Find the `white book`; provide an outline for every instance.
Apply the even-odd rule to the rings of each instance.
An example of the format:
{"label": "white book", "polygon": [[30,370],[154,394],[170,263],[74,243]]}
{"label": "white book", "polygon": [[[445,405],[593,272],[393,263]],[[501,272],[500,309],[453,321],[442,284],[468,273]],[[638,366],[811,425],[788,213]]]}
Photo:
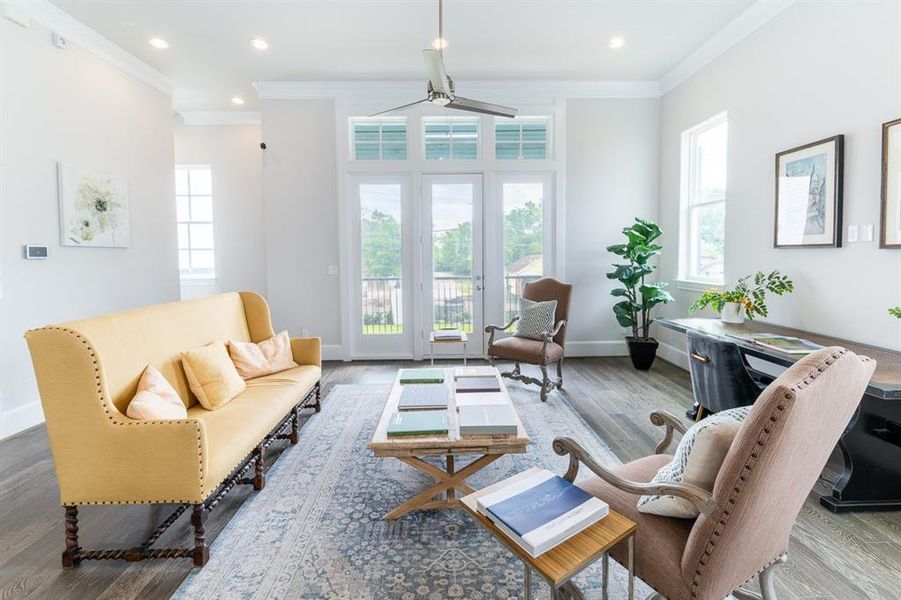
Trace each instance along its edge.
{"label": "white book", "polygon": [[513,406],[506,404],[490,404],[474,406],[465,406],[458,408],[459,416],[458,420],[459,432],[461,436],[474,435],[512,435],[517,433],[518,421]]}
{"label": "white book", "polygon": [[502,392],[477,392],[475,393],[468,393],[455,395],[455,403],[458,408],[464,406],[502,405],[508,404],[506,397]]}
{"label": "white book", "polygon": [[488,366],[467,366],[465,367],[456,367],[454,370],[454,375],[455,379],[474,377],[489,377],[498,375],[498,371],[496,367]]}
{"label": "white book", "polygon": [[610,506],[549,471],[542,469],[532,469],[507,480],[508,485],[477,500],[477,509],[534,558],[572,537],[607,516]]}

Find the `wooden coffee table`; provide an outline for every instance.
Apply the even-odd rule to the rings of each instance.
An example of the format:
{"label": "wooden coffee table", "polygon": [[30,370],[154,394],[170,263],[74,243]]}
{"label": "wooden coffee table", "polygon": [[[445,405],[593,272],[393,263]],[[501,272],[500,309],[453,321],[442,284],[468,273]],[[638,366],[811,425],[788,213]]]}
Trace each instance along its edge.
{"label": "wooden coffee table", "polygon": [[528,600],[530,596],[531,572],[536,572],[551,586],[553,600],[557,600],[564,589],[569,598],[584,599],[583,595],[571,581],[573,577],[593,563],[597,558],[602,558],[602,599],[607,599],[609,564],[608,552],[614,546],[624,541],[628,544],[628,599],[634,600],[634,536],[637,526],[633,521],[610,509],[608,516],[574,536],[537,557],[532,557],[505,533],[495,526],[493,522],[477,510],[477,498],[494,491],[504,482],[499,482],[463,497],[460,502],[463,509],[510,549],[524,564],[524,599]]}
{"label": "wooden coffee table", "polygon": [[[454,388],[454,368],[445,369],[445,383],[449,392],[448,434],[444,436],[410,436],[388,437],[386,433],[387,424],[396,410],[402,387],[399,381],[399,372],[391,389],[380,419],[369,445],[375,456],[396,458],[435,479],[435,483],[384,515],[384,519],[397,519],[414,509],[435,509],[456,508],[461,505],[456,493],[470,494],[475,491],[465,480],[506,454],[524,454],[531,442],[517,414],[518,427],[516,434],[511,436],[460,436],[459,431]],[[456,456],[474,455],[478,457],[461,468],[456,463]],[[426,461],[424,457],[445,457],[443,468]],[[504,383],[496,373],[500,383],[501,393],[505,402],[512,404]]]}

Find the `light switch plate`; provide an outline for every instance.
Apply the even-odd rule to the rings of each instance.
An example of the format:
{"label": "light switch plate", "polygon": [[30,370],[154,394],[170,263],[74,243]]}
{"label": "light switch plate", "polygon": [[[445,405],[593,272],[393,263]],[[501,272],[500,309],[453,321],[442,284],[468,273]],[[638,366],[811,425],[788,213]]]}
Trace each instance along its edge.
{"label": "light switch plate", "polygon": [[859,227],[856,225],[852,225],[848,227],[847,242],[851,243],[858,242],[859,238]]}
{"label": "light switch plate", "polygon": [[336,266],[328,266],[327,270],[327,274],[333,276],[338,274],[338,267]]}
{"label": "light switch plate", "polygon": [[874,233],[874,225],[872,224],[862,225],[862,241],[869,242],[873,241]]}

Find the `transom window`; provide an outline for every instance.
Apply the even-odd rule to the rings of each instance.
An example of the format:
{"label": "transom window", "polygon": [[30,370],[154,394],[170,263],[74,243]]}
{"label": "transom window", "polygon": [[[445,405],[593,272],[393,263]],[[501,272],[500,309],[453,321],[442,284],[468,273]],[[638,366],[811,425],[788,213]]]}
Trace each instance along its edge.
{"label": "transom window", "polygon": [[423,133],[425,157],[428,160],[475,160],[478,156],[479,119],[470,117],[425,117],[423,121]]}
{"label": "transom window", "polygon": [[180,277],[184,280],[215,279],[211,172],[210,165],[178,165],[175,172],[176,190],[179,267]]}
{"label": "transom window", "polygon": [[354,160],[405,160],[407,156],[407,127],[406,118],[402,117],[376,118],[352,118],[350,122],[351,126],[351,135],[352,153]]}
{"label": "transom window", "polygon": [[682,178],[680,238],[680,278],[707,283],[722,284],[724,280],[724,257],[727,160],[727,113],[722,113],[682,133]]}
{"label": "transom window", "polygon": [[548,145],[549,135],[549,119],[545,117],[518,117],[514,119],[498,119],[495,123],[495,157],[500,160],[511,159],[549,159]]}

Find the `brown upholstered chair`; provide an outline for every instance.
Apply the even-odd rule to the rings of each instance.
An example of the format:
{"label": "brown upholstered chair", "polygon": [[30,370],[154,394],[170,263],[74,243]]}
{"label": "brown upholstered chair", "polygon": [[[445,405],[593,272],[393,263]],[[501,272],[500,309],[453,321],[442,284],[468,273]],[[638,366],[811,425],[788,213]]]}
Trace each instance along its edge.
{"label": "brown upholstered chair", "polygon": [[[521,296],[525,299],[538,302],[557,300],[554,331],[544,332],[543,341],[528,339],[513,336],[495,340],[496,331],[507,331],[520,317],[515,317],[504,326],[488,325],[485,330],[489,335],[487,354],[492,365],[499,359],[515,362],[513,370],[500,373],[504,377],[540,386],[540,400],[546,401],[548,392],[563,387],[562,366],[564,355],[565,339],[572,286],[548,277],[527,283]],[[540,366],[542,376],[541,380],[526,376],[521,373],[520,362]],[[550,379],[547,372],[547,365],[556,363],[557,376],[556,381]]]}
{"label": "brown upholstered chair", "polygon": [[[688,484],[657,485],[649,483],[659,469],[673,458],[662,453],[671,441],[673,430],[686,431],[678,419],[666,412],[652,412],[651,423],[667,427],[664,439],[657,447],[658,453],[609,469],[593,461],[577,443],[567,437],[554,440],[554,450],[561,455],[569,454],[570,460],[566,478],[573,482],[581,461],[595,474],[577,484],[608,503],[614,509],[636,522],[635,574],[668,600],[719,600],[733,592],[738,598],[776,599],[772,568],[785,562],[791,528],[805,500],[858,405],[877,363],[839,347],[830,347],[800,359],[762,392],[732,443],[716,479],[712,493]],[[685,498],[697,506],[702,514],[695,520],[664,517],[637,512],[637,494],[666,494]],[[761,594],[738,588],[759,574]],[[623,564],[627,560],[623,549],[614,549],[613,558]]]}

